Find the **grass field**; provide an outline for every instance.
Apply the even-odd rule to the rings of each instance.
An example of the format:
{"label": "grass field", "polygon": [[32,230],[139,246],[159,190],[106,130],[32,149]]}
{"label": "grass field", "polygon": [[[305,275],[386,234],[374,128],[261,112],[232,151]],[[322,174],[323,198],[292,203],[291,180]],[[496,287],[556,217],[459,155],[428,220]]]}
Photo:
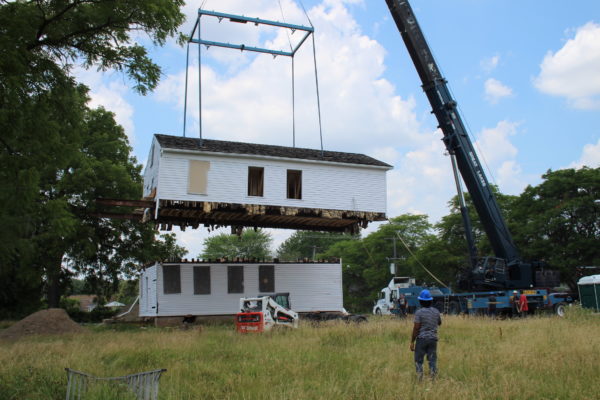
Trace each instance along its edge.
{"label": "grass field", "polygon": [[[509,320],[462,317],[446,317],[440,330],[439,355],[439,378],[435,381],[416,382],[409,340],[412,321],[387,318],[372,318],[365,324],[327,323],[317,327],[305,325],[296,330],[281,330],[261,335],[242,335],[234,333],[233,326],[206,326],[199,330],[120,328],[92,327],[89,333],[71,336],[27,338],[14,342],[0,342],[0,399],[63,399],[66,388],[65,366],[101,376],[114,376],[161,368],[167,369],[160,382],[160,399],[596,399],[600,398],[600,316],[575,308],[564,318],[546,316]],[[104,393],[93,398],[124,398]]]}

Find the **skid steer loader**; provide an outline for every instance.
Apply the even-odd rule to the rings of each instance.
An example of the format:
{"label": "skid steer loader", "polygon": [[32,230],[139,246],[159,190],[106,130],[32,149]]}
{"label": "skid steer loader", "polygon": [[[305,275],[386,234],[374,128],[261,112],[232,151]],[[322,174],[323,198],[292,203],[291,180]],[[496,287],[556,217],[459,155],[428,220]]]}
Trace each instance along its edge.
{"label": "skid steer loader", "polygon": [[257,333],[271,330],[275,326],[283,326],[297,328],[299,319],[297,313],[279,304],[275,298],[283,302],[288,306],[287,296],[281,294],[277,294],[272,296],[267,295],[258,297],[240,299],[240,311],[236,316],[236,330],[241,333]]}

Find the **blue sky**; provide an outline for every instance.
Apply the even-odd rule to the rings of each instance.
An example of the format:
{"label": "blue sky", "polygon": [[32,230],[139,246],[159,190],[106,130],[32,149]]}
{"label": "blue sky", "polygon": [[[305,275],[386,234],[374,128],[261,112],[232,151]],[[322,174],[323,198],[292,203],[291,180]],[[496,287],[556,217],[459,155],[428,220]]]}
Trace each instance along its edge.
{"label": "blue sky", "polygon": [[[504,193],[519,194],[527,184],[539,184],[542,174],[549,169],[600,165],[600,2],[592,0],[538,2],[533,0],[412,0],[412,7],[459,105],[480,155],[488,164],[488,176]],[[322,107],[324,145],[326,149],[365,153],[395,165],[388,177],[388,216],[409,212],[429,214],[433,222],[447,213],[446,203],[454,193],[450,163],[417,75],[384,0],[304,0],[304,5],[315,27],[317,57]],[[202,50],[203,133],[206,138],[286,145],[292,144],[290,59],[213,48]],[[77,76],[92,88],[92,105],[102,105],[114,112],[128,133],[136,156],[144,163],[153,133],[182,134],[185,51],[173,42],[161,48],[151,48],[152,57],[163,67],[164,78],[155,92],[143,98],[131,92],[129,83],[118,73],[76,70]],[[295,56],[296,76],[297,146],[317,148],[319,144],[312,49],[309,42]],[[273,46],[286,46],[288,39],[283,31],[213,22],[203,24],[203,37],[243,42],[248,45],[268,42]],[[270,19],[282,20],[278,0],[206,0],[205,9]],[[191,48],[188,136],[198,135],[197,46]],[[289,23],[309,24],[297,1],[281,0],[283,16]],[[179,240],[196,256],[207,233],[201,230],[178,233]],[[187,4],[188,21],[181,29],[188,34],[201,1]],[[286,238],[291,231],[271,231],[277,244]]]}

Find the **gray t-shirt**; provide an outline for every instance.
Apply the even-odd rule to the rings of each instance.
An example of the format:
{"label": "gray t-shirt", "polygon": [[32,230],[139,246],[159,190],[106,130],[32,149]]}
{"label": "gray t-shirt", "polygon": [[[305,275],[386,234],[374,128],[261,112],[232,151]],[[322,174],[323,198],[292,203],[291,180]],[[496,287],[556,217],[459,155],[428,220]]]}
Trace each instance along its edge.
{"label": "gray t-shirt", "polygon": [[421,325],[417,338],[437,340],[437,331],[438,327],[441,322],[441,318],[439,310],[433,306],[429,307],[424,307],[419,309],[415,314],[414,323],[420,323]]}

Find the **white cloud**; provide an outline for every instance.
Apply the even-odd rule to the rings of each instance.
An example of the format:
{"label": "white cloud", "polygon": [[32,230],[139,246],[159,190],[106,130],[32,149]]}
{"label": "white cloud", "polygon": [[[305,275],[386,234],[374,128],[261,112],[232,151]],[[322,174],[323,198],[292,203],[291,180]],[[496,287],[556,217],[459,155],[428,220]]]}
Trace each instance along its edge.
{"label": "white cloud", "polygon": [[600,109],[600,75],[598,71],[600,63],[600,25],[590,22],[577,29],[574,38],[568,40],[562,48],[555,53],[548,52],[541,63],[539,76],[535,78],[534,83],[537,89],[544,93],[552,95],[565,97],[572,107],[582,109]]}
{"label": "white cloud", "polygon": [[89,106],[93,108],[101,106],[114,113],[116,122],[124,128],[131,145],[135,142],[133,117],[134,111],[133,106],[124,98],[130,88],[117,76],[113,77],[109,74],[100,72],[93,70],[78,67],[73,69],[73,73],[78,81],[88,86],[90,90],[89,94],[90,98]]}
{"label": "white cloud", "polygon": [[583,149],[580,159],[569,166],[571,168],[580,168],[586,166],[593,168],[600,167],[600,139],[598,139],[597,143],[593,144],[586,144]]}
{"label": "white cloud", "polygon": [[485,97],[488,102],[495,104],[503,98],[513,96],[513,90],[509,87],[503,84],[499,81],[493,78],[490,78],[485,81],[484,85],[485,93]]}
{"label": "white cloud", "polygon": [[476,142],[477,150],[484,154],[486,163],[492,168],[498,167],[505,159],[514,159],[517,154],[517,148],[510,142],[509,138],[517,133],[518,123],[502,120],[493,128],[488,128],[484,129],[477,135],[479,139]]}
{"label": "white cloud", "polygon": [[[447,203],[455,193],[451,164],[441,140],[442,132],[425,130],[416,115],[414,98],[399,97],[394,86],[384,78],[386,52],[380,43],[363,33],[342,0],[326,0],[307,11],[315,26],[325,149],[365,153],[394,165],[394,170],[388,172],[388,216],[393,217],[403,213],[428,214],[434,222],[447,213]],[[237,62],[215,54],[225,50],[210,48],[210,58],[202,66],[203,134],[207,138],[287,145],[291,144],[291,85],[290,60],[282,57],[255,56]],[[312,50],[310,43],[306,43],[295,60],[296,77],[297,146],[319,148],[319,143]],[[518,124],[502,121],[495,128],[482,131],[481,145],[491,156],[490,162],[501,180],[515,181],[522,174],[515,160],[517,152],[509,139],[516,131]],[[185,71],[179,71],[163,79],[154,95],[155,99],[181,110],[183,102]],[[189,70],[188,125],[198,121],[198,64]],[[190,231],[178,235],[194,257],[199,253],[205,233]],[[285,1],[286,14],[302,17],[303,13],[293,2]],[[276,248],[292,231],[272,230]],[[269,38],[273,43],[287,43],[285,33]],[[257,1],[259,5],[268,11],[273,3]],[[244,15],[254,15],[266,18],[263,13],[243,11]],[[188,136],[195,136],[195,126],[188,131]],[[366,233],[375,229],[379,224],[372,224]],[[248,2],[233,2],[242,7]],[[238,52],[231,52],[236,57],[244,57]],[[237,63],[233,69],[228,68],[231,63]]]}
{"label": "white cloud", "polygon": [[500,56],[498,55],[494,55],[494,56],[487,58],[484,59],[480,61],[480,65],[484,72],[489,74],[490,73],[494,70],[495,70],[498,65],[500,60]]}
{"label": "white cloud", "polygon": [[481,160],[484,164],[488,173],[488,180],[498,185],[502,192],[510,194],[516,194],[520,193],[532,177],[524,176],[522,169],[517,161],[518,150],[512,143],[510,138],[518,133],[519,123],[502,120],[493,128],[488,128],[484,129],[477,135],[478,137],[474,144]]}
{"label": "white cloud", "polygon": [[447,214],[447,202],[456,192],[452,172],[450,158],[446,156],[445,148],[441,140],[442,134],[438,131],[427,133],[428,143],[404,154],[395,164],[396,168],[388,173],[388,216],[393,217],[404,213],[423,214],[429,215],[432,222],[439,220],[442,216]]}

